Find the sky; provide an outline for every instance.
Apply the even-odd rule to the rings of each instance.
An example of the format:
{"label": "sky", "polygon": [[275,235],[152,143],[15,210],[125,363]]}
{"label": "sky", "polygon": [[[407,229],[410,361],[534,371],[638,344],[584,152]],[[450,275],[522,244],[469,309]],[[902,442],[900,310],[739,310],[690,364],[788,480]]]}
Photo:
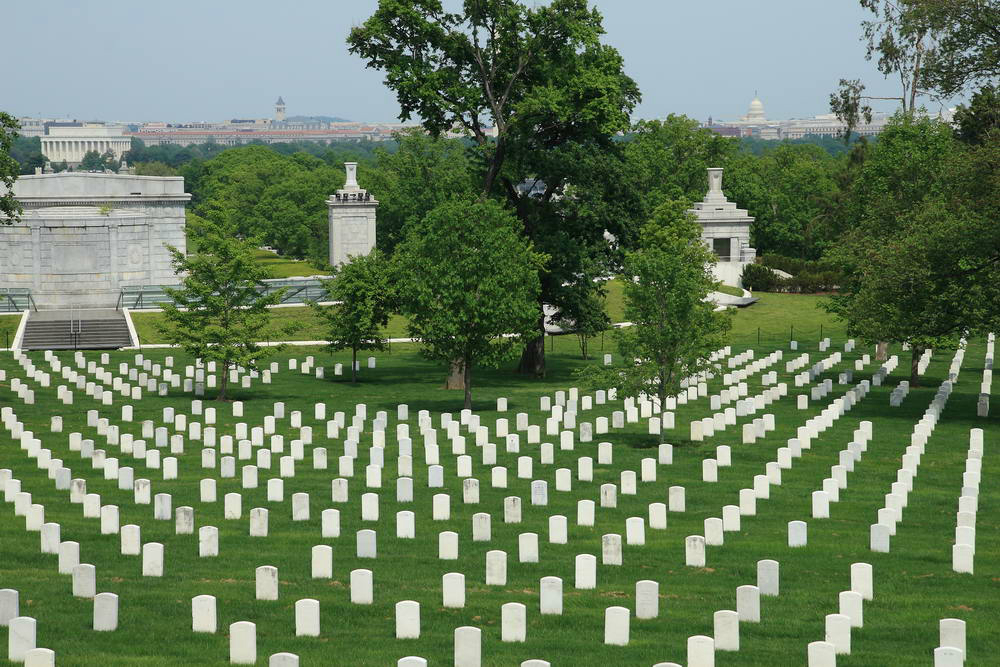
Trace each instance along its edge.
{"label": "sky", "polygon": [[[183,122],[272,116],[276,97],[283,96],[289,115],[329,115],[357,121],[383,122],[396,120],[400,110],[380,71],[367,69],[360,58],[349,53],[344,40],[351,27],[364,21],[377,6],[377,0],[175,0],[167,2],[116,0],[50,0],[6,3],[0,11],[8,60],[0,85],[0,109],[17,116],[66,117],[82,120]],[[770,119],[800,118],[828,112],[828,98],[841,78],[862,78],[873,96],[900,95],[898,82],[885,80],[865,58],[859,29],[866,12],[853,0],[592,0],[604,17],[605,41],[622,52],[627,73],[636,80],[644,98],[633,115],[637,119],[682,114],[698,119],[734,119],[745,114],[756,91]],[[880,102],[874,108],[892,112],[894,102]]]}

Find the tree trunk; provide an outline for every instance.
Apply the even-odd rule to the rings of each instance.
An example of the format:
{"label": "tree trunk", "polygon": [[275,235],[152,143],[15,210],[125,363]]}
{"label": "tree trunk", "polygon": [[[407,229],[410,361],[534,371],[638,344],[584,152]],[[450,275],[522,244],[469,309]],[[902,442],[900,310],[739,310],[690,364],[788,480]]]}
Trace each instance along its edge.
{"label": "tree trunk", "polygon": [[464,408],[471,410],[472,406],[471,365],[467,361],[462,364],[464,371],[464,387],[465,393]]}
{"label": "tree trunk", "polygon": [[219,392],[216,399],[217,401],[221,401],[225,400],[225,396],[228,383],[230,364],[226,361],[223,365],[223,369],[222,378],[220,384]]}
{"label": "tree trunk", "polygon": [[356,384],[357,380],[357,349],[352,347],[352,363],[351,367],[352,375],[352,384]]}
{"label": "tree trunk", "polygon": [[914,345],[911,348],[911,362],[910,387],[914,388],[919,386],[919,375],[918,371],[919,361],[923,353],[925,348]]}
{"label": "tree trunk", "polygon": [[517,369],[519,373],[526,375],[532,375],[537,378],[544,378],[546,373],[545,354],[544,344],[545,340],[544,331],[544,311],[539,318],[539,328],[540,334],[535,338],[530,340],[526,343]]}
{"label": "tree trunk", "polygon": [[449,374],[446,380],[445,388],[449,390],[459,390],[465,388],[465,370],[461,360],[451,361]]}
{"label": "tree trunk", "polygon": [[888,357],[888,342],[882,341],[877,343],[876,348],[876,352],[875,361],[886,361]]}

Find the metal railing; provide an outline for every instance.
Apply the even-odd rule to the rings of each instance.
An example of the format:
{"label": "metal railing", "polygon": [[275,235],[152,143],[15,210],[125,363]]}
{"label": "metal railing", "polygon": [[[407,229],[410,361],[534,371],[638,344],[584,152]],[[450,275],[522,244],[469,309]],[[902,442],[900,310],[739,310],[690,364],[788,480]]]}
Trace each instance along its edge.
{"label": "metal railing", "polygon": [[[284,290],[279,304],[304,304],[311,301],[322,301],[328,299],[328,292],[319,279],[298,280],[288,279],[265,280],[261,294],[271,294],[280,290]],[[137,310],[161,307],[164,303],[172,303],[173,299],[167,294],[166,289],[178,289],[180,285],[141,285],[121,288],[116,309],[126,308]]]}
{"label": "metal railing", "polygon": [[82,315],[79,314],[79,309],[72,306],[70,314],[70,334],[72,341],[73,339],[74,350],[78,349],[80,337],[82,333]]}
{"label": "metal railing", "polygon": [[27,288],[0,288],[0,312],[21,312],[25,310],[37,310],[29,289]]}

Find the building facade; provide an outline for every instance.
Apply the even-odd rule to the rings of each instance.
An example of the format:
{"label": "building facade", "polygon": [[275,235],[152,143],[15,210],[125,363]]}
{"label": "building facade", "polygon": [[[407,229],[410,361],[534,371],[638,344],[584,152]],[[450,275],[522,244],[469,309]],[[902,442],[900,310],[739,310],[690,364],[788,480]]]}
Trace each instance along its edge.
{"label": "building facade", "polygon": [[177,284],[167,244],[185,250],[185,207],[191,196],[185,193],[183,178],[65,172],[19,177],[14,186],[14,194],[24,210],[21,224],[0,225],[0,288],[29,288],[38,309],[90,308],[115,308],[122,286]]}
{"label": "building facade", "polygon": [[131,138],[123,134],[123,127],[92,123],[49,126],[45,135],[40,137],[42,154],[51,162],[65,162],[72,167],[79,165],[87,152],[94,151],[102,155],[109,151],[119,160],[131,149]]}

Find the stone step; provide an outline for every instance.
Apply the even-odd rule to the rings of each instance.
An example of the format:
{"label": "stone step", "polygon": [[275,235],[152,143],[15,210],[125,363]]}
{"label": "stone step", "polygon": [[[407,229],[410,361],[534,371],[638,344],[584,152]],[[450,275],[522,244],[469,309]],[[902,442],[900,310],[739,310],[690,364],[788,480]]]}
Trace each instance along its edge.
{"label": "stone step", "polygon": [[123,314],[115,312],[100,319],[82,319],[71,320],[72,314],[47,312],[37,318],[34,314],[29,317],[21,343],[21,348],[29,350],[44,349],[114,349],[130,346],[132,342]]}

